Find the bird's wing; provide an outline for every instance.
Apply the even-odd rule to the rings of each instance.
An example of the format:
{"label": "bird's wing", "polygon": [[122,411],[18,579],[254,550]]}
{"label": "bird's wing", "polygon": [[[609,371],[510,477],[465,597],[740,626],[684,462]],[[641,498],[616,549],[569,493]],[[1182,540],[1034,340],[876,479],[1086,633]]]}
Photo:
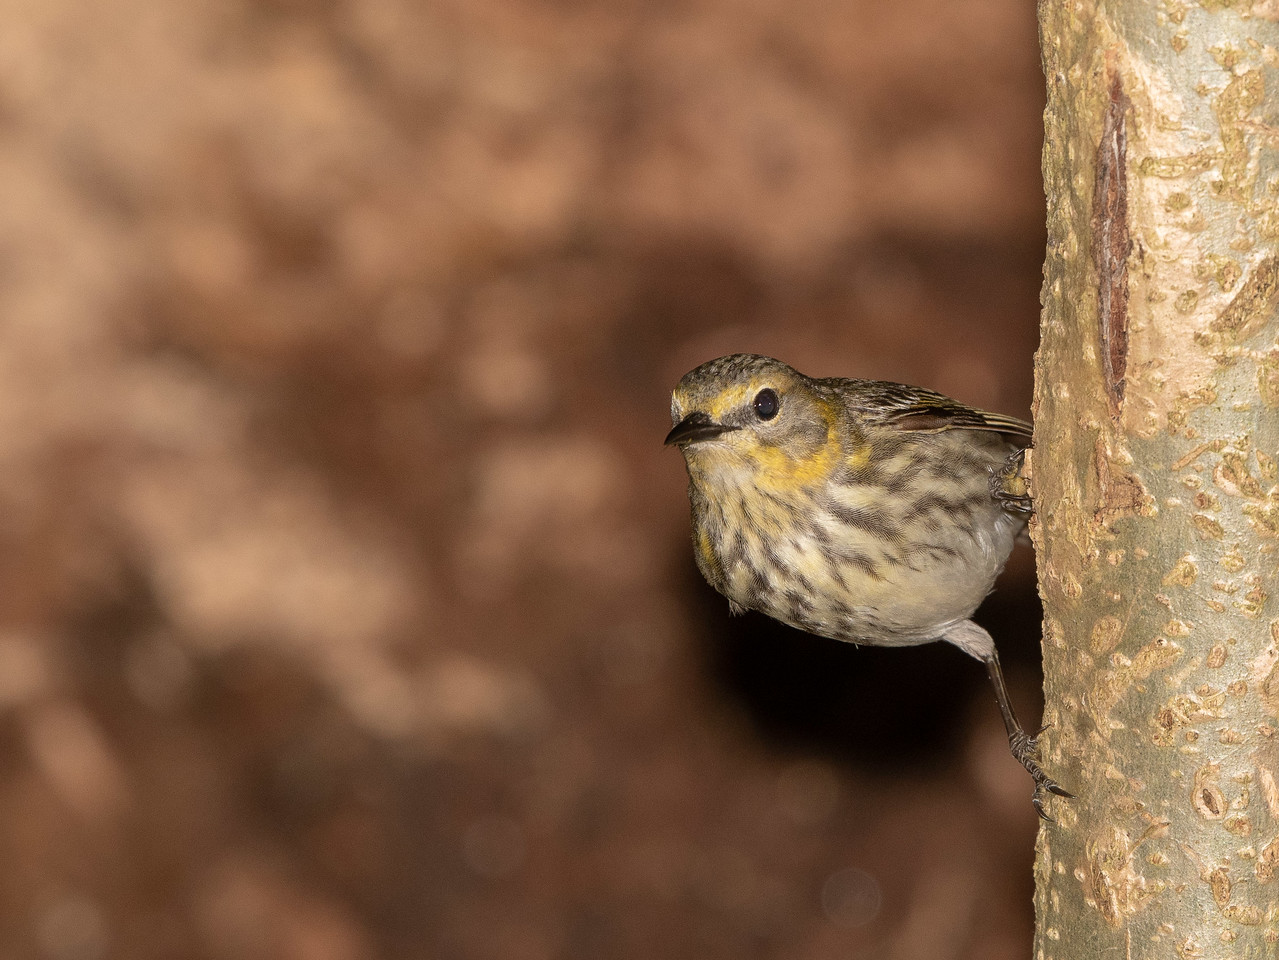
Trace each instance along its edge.
{"label": "bird's wing", "polygon": [[1032,435],[1031,423],[1013,417],[969,407],[941,394],[926,389],[883,381],[862,381],[863,388],[855,405],[863,417],[903,431],[932,432],[961,429],[985,430],[1017,437],[1029,443]]}

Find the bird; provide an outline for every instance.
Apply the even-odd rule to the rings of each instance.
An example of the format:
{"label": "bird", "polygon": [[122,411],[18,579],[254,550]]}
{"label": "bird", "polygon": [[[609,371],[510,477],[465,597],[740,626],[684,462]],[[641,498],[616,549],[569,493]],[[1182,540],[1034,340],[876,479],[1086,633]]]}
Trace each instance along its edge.
{"label": "bird", "polygon": [[1033,806],[1044,820],[1053,820],[1043,806],[1048,794],[1073,799],[1037,762],[1039,734],[1028,735],[1014,713],[992,636],[971,617],[990,592],[1033,508],[1021,475],[1022,458],[1032,439],[1032,426],[1023,420],[970,407],[932,390],[888,381],[847,378],[812,378],[771,357],[742,353],[709,360],[683,376],[671,394],[671,428],[664,443],[682,451],[688,474],[695,560],[706,581],[727,599],[731,614],[755,610],[797,629],[831,639],[878,646],[910,646],[945,640],[984,663],[1006,728],[1010,751],[1034,780]]}

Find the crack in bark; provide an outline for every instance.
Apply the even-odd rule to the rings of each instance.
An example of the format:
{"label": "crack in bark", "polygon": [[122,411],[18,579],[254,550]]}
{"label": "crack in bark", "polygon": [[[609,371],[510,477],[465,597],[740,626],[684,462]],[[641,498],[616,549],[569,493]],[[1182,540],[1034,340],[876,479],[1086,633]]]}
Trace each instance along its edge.
{"label": "crack in bark", "polygon": [[1111,68],[1109,98],[1096,155],[1096,169],[1091,223],[1093,259],[1098,278],[1098,312],[1106,391],[1112,416],[1117,419],[1123,407],[1128,346],[1128,258],[1131,248],[1128,218],[1126,162],[1126,115],[1129,104],[1119,73]]}

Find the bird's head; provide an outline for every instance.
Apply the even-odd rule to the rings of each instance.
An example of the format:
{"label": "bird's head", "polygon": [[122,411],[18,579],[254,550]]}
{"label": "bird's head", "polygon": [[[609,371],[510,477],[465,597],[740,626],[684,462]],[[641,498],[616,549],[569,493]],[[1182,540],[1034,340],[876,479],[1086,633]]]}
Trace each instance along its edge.
{"label": "bird's head", "polygon": [[760,355],[734,354],[710,361],[685,374],[673,392],[671,409],[673,426],[664,443],[680,447],[693,477],[726,469],[745,472],[757,482],[768,481],[779,483],[811,481],[826,470],[827,462],[839,449],[837,405],[809,379],[781,361]]}

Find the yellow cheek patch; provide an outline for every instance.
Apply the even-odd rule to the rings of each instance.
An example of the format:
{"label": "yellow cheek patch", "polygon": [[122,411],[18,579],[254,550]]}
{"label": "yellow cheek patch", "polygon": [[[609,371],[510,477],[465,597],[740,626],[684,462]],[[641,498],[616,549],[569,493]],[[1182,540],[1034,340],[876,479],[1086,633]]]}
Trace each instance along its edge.
{"label": "yellow cheek patch", "polygon": [[755,481],[756,486],[779,492],[791,491],[810,482],[808,475],[816,472],[815,467],[811,460],[801,461],[795,459],[779,446],[757,446],[753,452],[757,466]]}
{"label": "yellow cheek patch", "polygon": [[843,453],[837,430],[838,420],[831,405],[820,401],[818,405],[827,425],[827,441],[813,453],[796,457],[783,446],[752,445],[751,455],[759,465],[760,469],[756,482],[762,486],[783,490],[814,486],[828,480]]}
{"label": "yellow cheek patch", "polygon": [[752,453],[760,468],[757,483],[762,486],[784,489],[810,485],[824,480],[829,473],[832,458],[828,447],[824,447],[815,456],[804,458],[795,458],[782,448],[760,446]]}

